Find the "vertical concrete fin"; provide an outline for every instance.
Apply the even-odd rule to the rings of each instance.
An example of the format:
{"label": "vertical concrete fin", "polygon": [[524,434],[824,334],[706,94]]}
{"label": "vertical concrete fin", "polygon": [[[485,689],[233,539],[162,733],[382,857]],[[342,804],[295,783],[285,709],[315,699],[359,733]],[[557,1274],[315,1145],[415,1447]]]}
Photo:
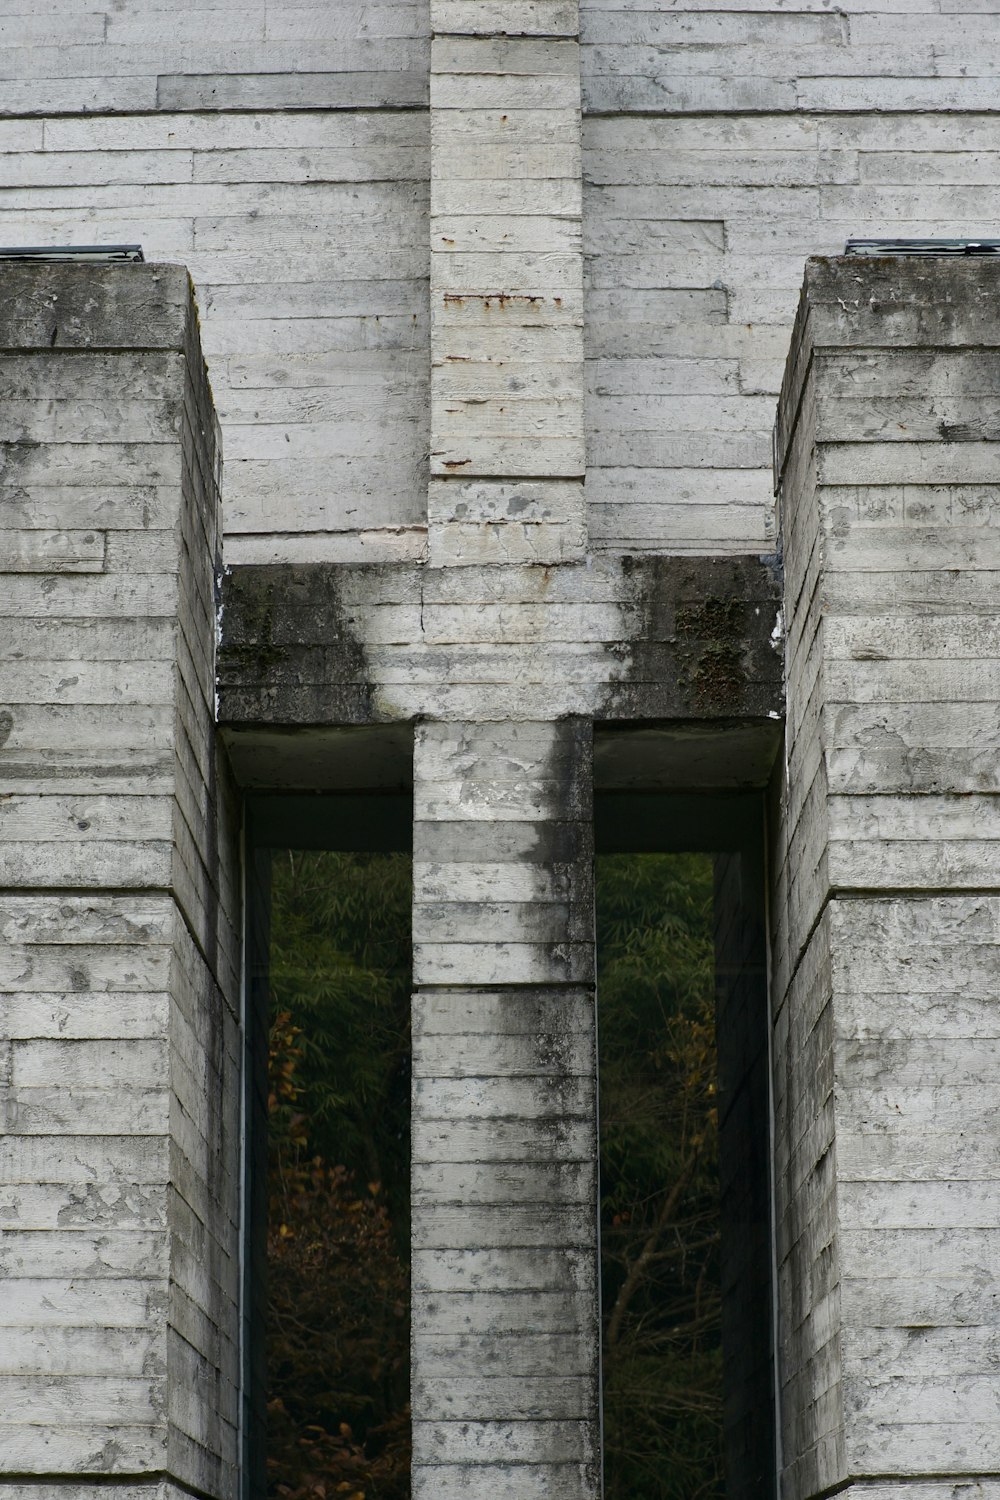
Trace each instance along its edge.
{"label": "vertical concrete fin", "polygon": [[4,266],[0,376],[5,422],[0,467],[0,933],[6,1030],[4,1375],[7,1383],[2,1470],[36,1478],[48,1494],[76,1494],[72,1476],[128,1474],[122,1493],[145,1474],[220,1498],[234,1493],[236,1397],[238,1011],[233,800],[214,732],[215,562],[219,536],[218,441],[187,273],[177,266]]}
{"label": "vertical concrete fin", "polygon": [[414,913],[413,1266],[414,1500],[542,1496],[591,1500],[600,1495],[597,1288],[596,1095],[590,722],[568,719],[557,723],[432,723],[419,727],[415,747]]}
{"label": "vertical concrete fin", "polygon": [[996,755],[1000,638],[996,395],[1000,356],[1000,265],[986,261],[905,258],[810,261],[779,417],[776,454],[786,564],[788,755],[775,827],[773,917],[777,1222],[785,1492],[793,1500],[878,1475],[880,1495],[929,1494],[926,1484],[970,1474],[997,1483],[992,1279],[1000,1242],[995,1203],[995,995],[1000,907],[1000,764]]}

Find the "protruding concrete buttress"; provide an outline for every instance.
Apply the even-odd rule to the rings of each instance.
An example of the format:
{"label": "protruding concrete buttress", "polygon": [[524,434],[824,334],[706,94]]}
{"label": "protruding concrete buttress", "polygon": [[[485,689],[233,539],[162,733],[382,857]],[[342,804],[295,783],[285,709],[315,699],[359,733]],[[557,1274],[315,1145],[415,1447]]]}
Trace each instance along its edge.
{"label": "protruding concrete buttress", "polygon": [[997,474],[1000,467],[1000,263],[976,260],[898,258],[809,262],[779,413],[777,455],[786,568],[788,749],[773,850],[774,1041],[780,1376],[785,1495],[792,1500],[863,1485],[867,1500],[927,1500],[973,1482],[977,1496],[1000,1493],[995,1272],[1000,1246],[996,1188],[997,990],[1000,934],[1000,760],[997,756],[1000,632]]}
{"label": "protruding concrete buttress", "polygon": [[3,267],[0,353],[0,922],[5,1134],[0,1156],[3,1237],[1,1497],[234,1496],[237,1424],[239,1212],[238,905],[232,800],[214,733],[215,565],[219,547],[219,443],[188,275],[178,267],[122,264]]}

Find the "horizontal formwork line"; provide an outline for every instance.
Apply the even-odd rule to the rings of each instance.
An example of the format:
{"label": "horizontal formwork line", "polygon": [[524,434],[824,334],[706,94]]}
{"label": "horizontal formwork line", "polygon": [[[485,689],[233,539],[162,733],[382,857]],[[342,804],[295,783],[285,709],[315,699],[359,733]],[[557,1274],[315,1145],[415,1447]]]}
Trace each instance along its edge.
{"label": "horizontal formwork line", "polygon": [[943,1487],[952,1482],[995,1482],[997,1477],[996,1470],[986,1471],[979,1470],[967,1471],[922,1471],[909,1469],[903,1474],[896,1472],[855,1474],[814,1494],[813,1500],[828,1500],[858,1484],[901,1484],[932,1483],[937,1487]]}
{"label": "horizontal formwork line", "polygon": [[[474,1461],[463,1458],[440,1458],[434,1461],[424,1457],[414,1461],[414,1469],[582,1469],[586,1462],[583,1458],[484,1458],[477,1454]],[[587,1422],[589,1418],[552,1418],[556,1422]],[[466,1427],[474,1425],[474,1421],[466,1421]],[[508,1421],[518,1422],[520,1418],[508,1418]]]}
{"label": "horizontal formwork line", "polygon": [[[106,356],[185,355],[185,344],[182,338],[175,342],[149,346],[127,344],[104,345],[97,343],[85,345],[30,345],[0,346],[0,355],[21,357],[44,356],[51,361],[53,357],[76,356]],[[135,440],[106,439],[104,445],[120,446],[178,446],[180,441],[175,433],[161,440],[146,438]],[[8,440],[7,446],[28,446],[34,448],[77,445],[63,440],[53,444],[29,438]],[[158,398],[139,398],[147,405],[158,405]],[[91,264],[90,269],[99,274],[101,265]],[[144,264],[156,266],[160,262],[150,262]],[[58,398],[68,403],[71,397]]]}
{"label": "horizontal formwork line", "polygon": [[[594,1121],[592,1104],[581,1106],[583,1113],[555,1110],[548,1113],[526,1115],[522,1112],[495,1114],[468,1112],[462,1105],[450,1114],[439,1114],[432,1085],[439,1084],[452,1086],[472,1083],[504,1085],[525,1083],[541,1085],[557,1094],[572,1084],[574,1094],[589,1093],[591,1089],[580,1089],[578,1085],[593,1085],[595,1076],[592,1072],[586,1075],[501,1075],[483,1078],[419,1076],[415,1081],[422,1086],[413,1110],[413,1124],[423,1130],[430,1128],[462,1129],[468,1127],[488,1129],[501,1126],[515,1126],[532,1134],[544,1134],[554,1125],[583,1125],[590,1129]],[[469,1147],[464,1148],[462,1157],[453,1160],[428,1153],[430,1148],[414,1145],[414,1160],[427,1168],[452,1167],[494,1168],[507,1167],[546,1169],[566,1163],[587,1165],[593,1160],[588,1151],[580,1156],[559,1157],[558,1161],[538,1158],[520,1143],[508,1146],[504,1157],[484,1157]]]}
{"label": "horizontal formwork line", "polygon": [[[79,120],[89,122],[107,119],[235,116],[285,115],[374,114],[423,115],[430,113],[430,104],[334,103],[323,106],[288,103],[253,106],[220,104],[213,107],[121,109],[110,107],[100,110],[60,109],[56,107],[34,110],[0,111],[0,120]],[[783,117],[807,120],[834,120],[848,117],[869,116],[873,118],[925,116],[946,116],[950,118],[969,116],[988,116],[991,112],[983,107],[929,107],[887,108],[872,105],[868,108],[832,109],[810,109],[791,107],[746,107],[711,110],[582,110],[583,120],[676,119],[741,119],[749,117]],[[182,147],[177,150],[207,150],[211,148]],[[855,76],[847,75],[848,82]]]}
{"label": "horizontal formwork line", "polygon": [[[526,483],[564,484],[579,484],[584,478],[584,472],[568,474],[505,473],[499,476],[494,472],[480,473],[462,468],[446,474],[434,474],[430,476],[433,481],[474,479],[478,482],[490,481],[497,485],[506,485]],[[507,520],[496,518],[487,523],[492,525],[509,524],[527,525],[540,523],[514,518]],[[554,361],[572,367],[582,363],[582,360]],[[488,295],[494,298],[507,294],[493,293]],[[479,296],[484,294],[475,293],[467,295]],[[541,402],[550,398],[540,397]],[[448,368],[442,365],[434,368]],[[427,528],[413,527],[418,530]]]}
{"label": "horizontal formwork line", "polygon": [[[181,918],[187,933],[213,981],[225,997],[225,986],[217,965],[210,961],[201,938],[196,929],[196,925],[185,904],[175,889],[157,885],[138,885],[133,887],[77,886],[26,886],[0,886],[0,900],[36,898],[70,899],[74,898],[99,899],[133,899],[152,896],[165,897],[171,901]],[[45,943],[30,946],[57,946]]]}
{"label": "horizontal formwork line", "polygon": [[[414,986],[415,994],[420,997],[437,992],[456,993],[495,994],[498,989],[521,991],[545,991],[586,992],[588,996],[595,992],[595,981],[558,979],[560,980],[505,980],[501,983],[484,983],[440,980],[430,981]],[[93,891],[89,889],[79,894],[93,895]],[[16,888],[10,894],[18,894]],[[537,946],[552,946],[546,943]]]}
{"label": "horizontal formwork line", "polygon": [[56,898],[117,898],[134,898],[154,895],[175,899],[175,893],[172,888],[158,885],[143,885],[116,887],[99,885],[77,886],[62,885],[54,886],[23,886],[0,886],[0,899],[49,897]]}
{"label": "horizontal formwork line", "polygon": [[[578,1122],[592,1124],[593,1110],[576,1113],[569,1111],[553,1113],[526,1115],[521,1111],[500,1114],[464,1113],[437,1114],[424,1107],[422,1099],[414,1107],[414,1115],[421,1125],[444,1125],[455,1126],[478,1123],[493,1125],[504,1123],[542,1128],[553,1122]],[[560,1075],[549,1073],[526,1075],[475,1075],[459,1077],[437,1076],[420,1077],[418,1081],[425,1084],[439,1083],[462,1084],[474,1082],[507,1084],[521,1077],[544,1084],[557,1093],[561,1082]],[[574,1079],[592,1082],[595,1074],[590,1072],[584,1075],[569,1075]],[[533,1159],[517,1156],[509,1164],[520,1165]],[[500,1164],[470,1162],[469,1165]],[[433,1098],[428,1103],[433,1107]]]}
{"label": "horizontal formwork line", "polygon": [[213,1493],[189,1484],[167,1469],[140,1471],[117,1471],[113,1474],[83,1470],[44,1472],[29,1472],[5,1471],[0,1478],[0,1484],[38,1487],[44,1493],[44,1488],[58,1485],[78,1489],[84,1485],[96,1488],[119,1490],[124,1485],[139,1485],[150,1488],[166,1483],[195,1500],[215,1500]]}
{"label": "horizontal formwork line", "polygon": [[[502,995],[512,989],[534,988],[545,993],[551,989],[575,989],[581,991],[581,998],[587,998],[593,990],[594,986],[585,982],[574,984],[568,981],[536,981],[533,985],[506,981],[501,984],[471,981],[464,985],[457,981],[451,982],[429,983],[420,987],[418,992],[422,997],[430,995],[439,990],[446,993],[454,991],[467,992],[471,995]],[[422,863],[439,864],[443,861],[431,860]],[[460,861],[453,863],[466,863]]]}
{"label": "horizontal formwork line", "polygon": [[[427,536],[428,528],[426,522],[400,525],[390,525],[383,527],[368,527],[362,524],[350,529],[329,529],[285,530],[269,528],[265,531],[254,531],[226,530],[226,539],[265,537],[269,539],[293,540],[327,538],[332,536],[350,538],[361,536],[382,538],[419,537]],[[407,601],[386,601],[386,607],[399,607]],[[259,564],[235,564],[237,568],[248,566],[262,566]],[[371,565],[363,561],[356,566],[366,567]],[[405,558],[407,564],[413,559]],[[283,425],[277,422],[270,425]],[[123,485],[116,488],[128,488]],[[375,608],[380,601],[375,601]],[[108,527],[109,530],[120,529]]]}
{"label": "horizontal formwork line", "polygon": [[[90,122],[108,118],[163,118],[226,115],[240,115],[249,116],[294,114],[298,115],[361,114],[429,114],[430,103],[393,105],[374,102],[300,106],[292,102],[251,107],[245,104],[173,108],[115,109],[111,106],[102,110],[60,109],[56,107],[37,110],[0,111],[0,121],[29,120],[78,120]],[[214,75],[183,75],[190,78],[221,76]],[[227,77],[259,76],[234,74]],[[329,74],[333,78],[346,76],[342,74]],[[980,109],[969,113],[989,113]],[[961,111],[935,111],[956,114]],[[915,111],[897,111],[901,113],[911,113]],[[197,149],[186,147],[177,149]]]}
{"label": "horizontal formwork line", "polygon": [[[414,1419],[412,1426],[427,1430],[444,1428],[457,1429],[475,1429],[514,1426],[518,1428],[563,1428],[596,1425],[596,1416],[592,1414],[582,1414],[567,1417],[541,1418],[535,1417],[423,1418]],[[532,1468],[579,1467],[585,1459],[518,1456],[510,1455],[491,1458],[478,1454],[471,1458],[444,1458],[436,1457],[414,1460],[415,1465],[427,1469],[439,1467],[473,1467],[477,1469],[499,1467],[515,1469],[527,1467]]]}
{"label": "horizontal formwork line", "polygon": [[[423,1469],[441,1468],[484,1469],[514,1469],[521,1468],[534,1469],[543,1468],[547,1470],[561,1467],[575,1470],[583,1467],[586,1461],[581,1458],[555,1459],[547,1458],[518,1458],[506,1456],[491,1460],[476,1456],[474,1461],[469,1459],[432,1461],[424,1459],[414,1460],[414,1466]],[[573,1422],[590,1420],[586,1418],[553,1419],[551,1420]],[[474,1420],[467,1420],[463,1425],[474,1425]],[[506,1419],[516,1421],[520,1419]]]}
{"label": "horizontal formwork line", "polygon": [[950,886],[932,887],[928,886],[906,887],[863,887],[833,886],[830,890],[823,905],[838,899],[861,900],[926,899],[941,899],[1000,898],[1000,887],[982,886]]}
{"label": "horizontal formwork line", "polygon": [[[583,1073],[543,1070],[513,1074],[509,1073],[472,1073],[456,1075],[430,1072],[418,1075],[414,1081],[424,1085],[439,1084],[447,1085],[486,1084],[508,1085],[521,1081],[539,1083],[558,1091],[561,1084],[593,1081],[593,1068],[589,1068]],[[427,1100],[427,1106],[419,1108],[420,1120],[429,1122],[462,1121],[469,1123],[481,1120],[520,1122],[549,1118],[590,1120],[591,1115],[585,1107],[580,1114],[568,1108],[552,1115],[540,1116],[527,1116],[513,1107],[507,1112],[485,1115],[473,1108],[469,1112],[454,1110],[443,1115],[433,1114],[434,1104],[432,1095]],[[505,1038],[509,1033],[484,1033],[493,1041]]]}
{"label": "horizontal formwork line", "polygon": [[[426,1114],[418,1101],[413,1117],[420,1127],[447,1127],[450,1131],[472,1125],[480,1125],[491,1128],[500,1125],[512,1124],[544,1135],[553,1124],[581,1124],[592,1128],[594,1121],[594,1112],[580,1115],[562,1114],[525,1115],[521,1114],[499,1115],[458,1115],[442,1116]],[[427,1156],[422,1153],[414,1156],[414,1163],[423,1167],[466,1166],[490,1168],[506,1166],[518,1167],[563,1165],[564,1159],[560,1156],[556,1162],[521,1155],[511,1158],[494,1159],[490,1158],[455,1162]],[[594,1159],[589,1155],[582,1158],[564,1158],[568,1164],[589,1165]],[[544,1075],[538,1080],[557,1088],[559,1080],[551,1075]],[[449,1078],[440,1081],[451,1083],[461,1083],[469,1080]],[[479,1203],[478,1208],[490,1208],[491,1203]],[[448,1205],[424,1204],[425,1208]],[[439,1080],[430,1079],[421,1082],[434,1082]],[[467,1202],[458,1206],[469,1206]],[[592,1074],[587,1081],[593,1081]],[[521,1206],[531,1206],[522,1202]]]}
{"label": "horizontal formwork line", "polygon": [[[887,438],[883,435],[867,437],[853,435],[836,437],[822,436],[816,439],[816,446],[821,448],[882,446],[893,452],[902,452],[914,445],[942,447],[947,450],[964,449],[974,445],[995,444],[996,438],[979,435],[967,438],[955,437],[941,441],[925,435],[902,438]],[[991,346],[980,346],[958,345],[949,347],[965,351],[972,347],[995,355],[1000,344],[999,338],[998,343]],[[984,406],[995,398],[985,394],[981,398],[961,397],[964,403]],[[868,527],[859,524],[855,529],[876,533],[887,528],[883,523]],[[827,415],[834,413],[839,399],[833,396],[827,409]],[[981,523],[970,522],[970,529],[977,531],[986,530]],[[830,487],[829,480],[820,479],[816,488],[823,489]],[[922,479],[923,487],[937,487],[931,479]],[[865,488],[877,489],[881,486],[877,483],[865,483]],[[912,522],[904,522],[907,529],[919,530]],[[929,529],[938,529],[940,523],[926,523]],[[861,349],[866,353],[876,346],[862,345]],[[883,481],[884,484],[900,482],[910,484],[910,481]],[[816,351],[821,355],[825,353],[825,347]],[[920,487],[922,481],[918,480],[913,487]],[[942,353],[939,345],[935,353]],[[900,404],[908,398],[900,397]],[[879,351],[889,353],[889,348]],[[905,346],[907,350],[916,346]],[[923,571],[935,570],[929,567]],[[894,398],[888,399],[895,404]],[[10,446],[16,446],[16,441]]]}
{"label": "horizontal formwork line", "polygon": [[[452,1344],[459,1339],[471,1339],[478,1342],[483,1338],[482,1334],[466,1333],[434,1333],[427,1331],[420,1334],[422,1341]],[[512,1329],[508,1330],[490,1330],[489,1339],[523,1339],[527,1336],[544,1339],[550,1336],[548,1330],[526,1335],[524,1330]],[[524,1246],[512,1247],[531,1249],[540,1248],[579,1252],[581,1247],[560,1244],[553,1246]],[[572,1330],[556,1330],[556,1336],[572,1336]],[[503,1246],[481,1247],[485,1250],[507,1249]],[[457,1247],[432,1247],[436,1250],[443,1248],[447,1253]],[[463,1378],[477,1380],[480,1376],[476,1373]],[[586,1376],[587,1372],[582,1370],[570,1374]],[[443,1294],[433,1293],[434,1297]],[[584,1249],[591,1249],[589,1244]]]}
{"label": "horizontal formwork line", "polygon": [[[584,481],[584,471],[580,470],[570,474],[529,474],[511,473],[498,476],[495,471],[479,472],[464,468],[456,468],[452,473],[431,472],[430,479],[435,482],[451,480],[480,482],[493,481],[510,485],[525,483],[555,483],[562,482],[578,484]],[[496,518],[482,524],[495,531],[507,525],[528,526],[542,524],[511,517],[507,519]],[[446,529],[449,523],[445,521],[431,524],[428,530]],[[546,524],[552,526],[568,524],[557,520]],[[567,566],[557,563],[537,566]],[[470,435],[470,442],[475,441],[475,435]],[[582,361],[572,362],[582,365]],[[277,422],[271,425],[280,426]]]}
{"label": "horizontal formwork line", "polygon": [[[431,42],[439,41],[481,43],[532,42],[542,44],[582,45],[578,33],[548,33],[535,31],[493,30],[473,31],[432,31]],[[559,72],[555,70],[529,72],[520,68],[484,71],[471,68],[456,69],[452,67],[435,68],[432,63],[431,77],[482,77],[565,78],[573,76],[566,72]]]}
{"label": "horizontal formwork line", "polygon": [[[539,1212],[545,1212],[551,1210],[583,1210],[594,1206],[594,1197],[588,1196],[579,1198],[560,1198],[554,1202],[550,1200],[542,1201],[536,1199],[498,1198],[485,1201],[474,1201],[464,1198],[418,1200],[411,1205],[411,1213],[418,1218],[424,1213],[434,1213],[443,1209],[450,1209],[473,1213],[492,1211],[507,1213],[511,1209],[533,1209]],[[866,1183],[871,1179],[851,1179]],[[969,1179],[973,1181],[988,1181],[988,1179]],[[911,1186],[909,1180],[903,1180],[906,1186]],[[429,1295],[440,1295],[435,1292]]]}
{"label": "horizontal formwork line", "polygon": [[[487,1337],[491,1343],[499,1341],[518,1339],[523,1343],[528,1336],[547,1341],[553,1339],[575,1340],[582,1337],[576,1328],[568,1327],[545,1334],[529,1335],[519,1331],[491,1331]],[[423,1345],[433,1350],[436,1345],[443,1352],[463,1338],[470,1341],[468,1347],[474,1344],[478,1347],[483,1343],[484,1335],[480,1333],[433,1334],[421,1331],[418,1336]],[[579,1252],[589,1250],[591,1243],[589,1237],[585,1242],[523,1245],[506,1242],[483,1246],[483,1250],[504,1251],[514,1249],[550,1250]],[[442,1245],[428,1248],[447,1253],[462,1247]],[[575,1370],[571,1369],[566,1374],[584,1376],[588,1373],[585,1368]],[[431,1372],[423,1377],[429,1379],[436,1378]]]}
{"label": "horizontal formwork line", "polygon": [[[887,108],[873,104],[867,108],[837,109],[814,109],[791,107],[754,107],[708,110],[645,110],[641,109],[595,110],[583,109],[582,116],[585,120],[671,119],[725,119],[776,116],[793,117],[797,119],[821,121],[863,116],[880,119],[886,116],[990,116],[993,112],[981,106],[964,108],[934,107]],[[845,81],[850,81],[856,75],[845,75]],[[822,75],[826,77],[838,77],[841,75]]]}
{"label": "horizontal formwork line", "polygon": [[[397,176],[383,177],[311,177],[307,179],[290,177],[286,178],[278,177],[257,178],[223,182],[210,179],[203,182],[191,182],[188,178],[181,181],[152,185],[168,187],[217,187],[221,189],[233,187],[265,186],[270,187],[292,187],[298,190],[306,190],[331,186],[355,187],[360,186],[369,187],[383,182],[391,184],[429,180],[429,172],[426,178],[406,178]],[[215,158],[221,155],[239,156],[250,150],[301,151],[328,149],[321,147],[292,147],[237,147],[220,149],[212,147],[189,147],[177,148],[181,151],[190,151],[195,154]],[[91,186],[102,188],[121,185],[126,188],[146,186],[140,183],[112,184],[96,180]],[[240,213],[218,215],[219,217],[241,219],[246,216]],[[30,153],[42,161],[46,153]],[[580,219],[580,213],[559,216]],[[365,278],[373,280],[396,280],[401,278]],[[279,213],[267,216],[278,219],[283,216]],[[425,145],[414,149],[429,150]],[[64,184],[50,184],[58,189]],[[196,213],[192,218],[199,218],[204,216]],[[523,215],[520,217],[539,217],[536,215]],[[142,149],[158,150],[171,148],[155,148]],[[36,186],[43,187],[49,185],[40,183]],[[37,184],[26,184],[27,189]],[[380,149],[394,149],[392,146]],[[93,148],[95,152],[102,148]],[[75,153],[61,152],[67,155]],[[465,217],[477,217],[470,214]],[[417,278],[403,278],[408,280]]]}

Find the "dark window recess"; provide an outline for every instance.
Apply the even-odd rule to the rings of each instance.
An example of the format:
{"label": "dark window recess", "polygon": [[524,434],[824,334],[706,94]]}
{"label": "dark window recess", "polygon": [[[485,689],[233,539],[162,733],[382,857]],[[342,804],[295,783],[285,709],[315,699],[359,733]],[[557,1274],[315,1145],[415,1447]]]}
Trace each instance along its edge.
{"label": "dark window recess", "polygon": [[[256,841],[257,916],[254,958],[258,977],[266,964],[266,983],[250,987],[255,1000],[257,1037],[252,1061],[257,1087],[256,1161],[251,1184],[252,1224],[249,1351],[259,1351],[251,1376],[255,1411],[248,1413],[248,1495],[307,1500],[318,1494],[364,1494],[367,1500],[406,1500],[410,1492],[409,1335],[409,1095],[412,879],[408,798],[261,799],[249,817]],[[366,831],[377,848],[329,847],[362,843]],[[314,847],[279,847],[297,836]],[[260,912],[261,892],[266,892],[267,917]]]}
{"label": "dark window recess", "polygon": [[75,262],[102,264],[121,262],[141,262],[145,259],[140,245],[114,245],[110,246],[19,247],[0,247],[0,260],[25,261],[48,263]]}
{"label": "dark window recess", "polygon": [[885,238],[867,239],[859,238],[847,241],[844,253],[848,256],[987,256],[1000,254],[1000,239],[899,239]]}
{"label": "dark window recess", "polygon": [[596,862],[600,1060],[601,1218],[605,1478],[607,1500],[722,1500],[724,1489],[719,1185],[712,918],[712,861],[707,855],[649,854],[603,855]]}
{"label": "dark window recess", "polygon": [[769,1061],[769,1007],[767,983],[763,861],[759,844],[716,855],[714,862],[714,903],[720,1169],[722,1324],[724,1367],[727,1500],[768,1500],[776,1494],[773,1251]]}
{"label": "dark window recess", "polygon": [[759,794],[685,796],[606,792],[595,797],[601,1116],[602,1278],[604,1333],[605,1478],[608,1500],[770,1500],[776,1492],[770,1112],[762,799]]}

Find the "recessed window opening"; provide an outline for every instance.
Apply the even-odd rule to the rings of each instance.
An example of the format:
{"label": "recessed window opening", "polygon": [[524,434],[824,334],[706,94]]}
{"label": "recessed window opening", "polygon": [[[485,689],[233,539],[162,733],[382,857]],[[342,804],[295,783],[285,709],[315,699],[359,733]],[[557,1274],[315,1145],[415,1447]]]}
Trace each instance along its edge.
{"label": "recessed window opening", "polygon": [[720,1228],[712,918],[712,861],[706,854],[610,854],[597,858],[600,1066],[601,1217],[605,1476],[607,1500],[638,1500],[639,1496],[708,1500],[723,1497]]}
{"label": "recessed window opening", "polygon": [[409,1117],[412,870],[409,797],[259,798],[251,814],[257,891],[254,920],[267,934],[256,956],[257,1043],[251,1064],[266,1102],[266,1130],[260,1132],[250,1186],[256,1266],[251,1269],[257,1326],[248,1339],[260,1347],[247,1439],[250,1496],[302,1500],[341,1495],[347,1500],[406,1500],[410,1493],[409,1334]]}
{"label": "recessed window opening", "polygon": [[767,1022],[760,798],[603,793],[596,798],[603,1408],[606,1500],[761,1500],[774,1494],[774,1452]]}

